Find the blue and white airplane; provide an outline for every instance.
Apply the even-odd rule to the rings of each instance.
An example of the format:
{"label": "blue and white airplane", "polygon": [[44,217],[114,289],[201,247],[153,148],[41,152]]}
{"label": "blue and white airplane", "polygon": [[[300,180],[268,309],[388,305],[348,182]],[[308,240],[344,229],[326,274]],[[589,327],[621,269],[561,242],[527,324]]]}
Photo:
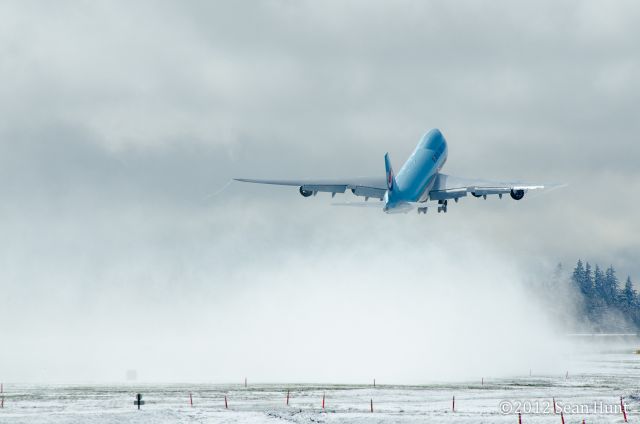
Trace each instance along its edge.
{"label": "blue and white airplane", "polygon": [[386,178],[378,177],[359,177],[339,179],[323,179],[277,180],[236,178],[235,180],[243,182],[292,186],[299,186],[299,193],[306,198],[321,192],[331,192],[333,197],[337,193],[344,193],[349,189],[354,195],[365,197],[365,202],[370,198],[376,198],[385,202],[377,205],[370,203],[343,203],[338,205],[351,206],[380,206],[385,213],[405,213],[416,208],[419,214],[426,213],[429,206],[429,201],[437,202],[437,212],[447,212],[448,201],[452,199],[456,202],[469,194],[486,199],[488,195],[496,195],[500,197],[507,193],[515,200],[521,200],[528,190],[542,189],[550,186],[539,184],[530,184],[518,182],[502,182],[454,177],[440,172],[447,159],[448,151],[446,139],[438,129],[433,129],[424,135],[409,158],[395,176],[388,153],[385,156]]}

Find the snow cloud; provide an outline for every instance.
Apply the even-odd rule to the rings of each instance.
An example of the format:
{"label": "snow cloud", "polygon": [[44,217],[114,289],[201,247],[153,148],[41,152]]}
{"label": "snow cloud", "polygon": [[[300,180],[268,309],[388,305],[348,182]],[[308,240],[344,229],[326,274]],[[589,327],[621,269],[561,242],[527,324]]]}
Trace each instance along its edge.
{"label": "snow cloud", "polygon": [[[619,271],[640,278],[635,254],[638,250],[637,192],[640,187],[637,106],[639,98],[638,5],[633,2],[537,2],[532,4],[457,2],[267,2],[252,4],[198,2],[15,2],[0,4],[0,194],[0,232],[4,245],[0,275],[3,347],[0,351],[0,374],[14,380],[119,380],[127,369],[138,368],[141,378],[227,380],[246,375],[263,380],[396,378],[401,381],[471,377],[552,365],[556,325],[549,323],[527,290],[523,270],[551,269],[558,261],[571,263],[579,256],[601,263],[613,263]],[[425,130],[440,127],[451,146],[446,171],[456,175],[570,183],[568,188],[521,201],[464,199],[444,216],[386,216],[379,211],[332,208],[327,195],[304,200],[295,190],[234,184],[212,197],[233,176],[269,177],[377,175],[381,173],[386,150],[398,168]],[[464,359],[477,354],[478,367]]]}

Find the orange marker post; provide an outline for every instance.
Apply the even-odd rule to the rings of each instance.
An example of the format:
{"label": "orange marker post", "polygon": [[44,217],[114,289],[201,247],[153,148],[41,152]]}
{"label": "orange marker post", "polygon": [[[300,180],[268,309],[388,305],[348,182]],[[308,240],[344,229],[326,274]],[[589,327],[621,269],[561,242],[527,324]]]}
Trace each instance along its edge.
{"label": "orange marker post", "polygon": [[322,402],[322,408],[324,411],[325,407],[325,393],[323,393]]}
{"label": "orange marker post", "polygon": [[627,420],[627,416],[623,400],[623,397],[620,397],[621,410],[623,415],[624,421],[625,423],[629,422]]}

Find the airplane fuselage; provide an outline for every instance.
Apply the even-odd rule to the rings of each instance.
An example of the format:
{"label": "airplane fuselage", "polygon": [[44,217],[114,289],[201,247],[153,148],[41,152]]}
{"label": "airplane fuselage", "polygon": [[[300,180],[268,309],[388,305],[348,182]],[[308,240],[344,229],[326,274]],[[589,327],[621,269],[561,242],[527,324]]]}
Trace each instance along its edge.
{"label": "airplane fuselage", "polygon": [[396,187],[392,190],[388,190],[384,198],[385,202],[384,211],[388,213],[405,212],[412,207],[411,203],[424,202],[428,200],[429,193],[438,174],[446,162],[448,151],[447,143],[441,132],[437,129],[433,129],[424,135],[409,158],[404,164],[395,178]]}

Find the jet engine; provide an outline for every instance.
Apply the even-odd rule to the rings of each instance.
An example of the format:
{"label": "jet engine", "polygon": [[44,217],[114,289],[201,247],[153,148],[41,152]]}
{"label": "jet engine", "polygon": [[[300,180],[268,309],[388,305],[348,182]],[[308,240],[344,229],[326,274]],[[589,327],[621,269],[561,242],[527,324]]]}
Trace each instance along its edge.
{"label": "jet engine", "polygon": [[516,200],[520,200],[524,197],[525,193],[525,191],[520,189],[521,190],[516,190],[512,189],[510,192],[510,195],[512,199]]}
{"label": "jet engine", "polygon": [[303,188],[301,185],[299,189],[300,194],[304,197],[310,197],[313,193],[313,191],[303,189]]}

